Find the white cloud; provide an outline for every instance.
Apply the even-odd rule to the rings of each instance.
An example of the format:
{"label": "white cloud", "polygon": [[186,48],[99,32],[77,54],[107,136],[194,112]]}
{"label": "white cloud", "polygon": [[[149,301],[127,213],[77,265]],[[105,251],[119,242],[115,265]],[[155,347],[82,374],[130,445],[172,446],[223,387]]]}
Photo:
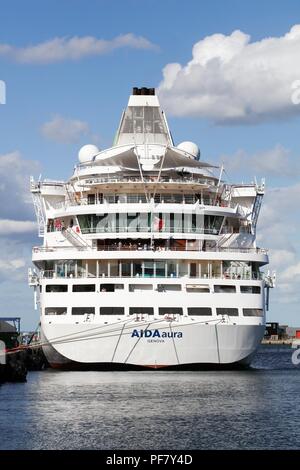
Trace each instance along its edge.
{"label": "white cloud", "polygon": [[4,235],[7,236],[13,234],[22,234],[24,233],[37,231],[37,226],[35,222],[31,221],[24,221],[14,220],[4,219],[0,219],[0,235]]}
{"label": "white cloud", "polygon": [[30,175],[39,173],[39,164],[35,161],[23,159],[19,151],[15,151],[4,155],[0,155],[0,198],[1,202],[0,207],[0,219],[24,220],[26,221],[34,219],[34,213],[29,186]]}
{"label": "white cloud", "polygon": [[71,143],[78,142],[82,136],[88,135],[89,131],[89,127],[87,123],[83,121],[71,119],[64,118],[58,115],[53,117],[51,121],[47,122],[41,127],[41,131],[44,137],[48,138],[47,139],[62,143]]}
{"label": "white cloud", "polygon": [[238,30],[234,31],[231,35],[216,34],[206,37],[195,44],[192,51],[192,60],[185,65],[174,63],[167,64],[163,70],[163,78],[158,90],[162,102],[168,112],[178,116],[192,116],[207,117],[218,123],[253,123],[265,120],[271,120],[289,115],[300,115],[300,105],[293,104],[292,97],[295,91],[292,87],[296,80],[300,78],[300,25],[294,25],[288,33],[281,37],[269,37],[256,42],[250,42],[250,36]]}
{"label": "white cloud", "polygon": [[258,245],[269,248],[270,266],[266,269],[276,270],[277,276],[276,287],[272,294],[273,302],[280,304],[290,304],[300,302],[300,292],[299,288],[300,276],[300,265],[299,261],[300,245],[299,241],[300,219],[299,215],[300,184],[277,188],[267,188],[266,194],[259,219],[258,232]]}
{"label": "white cloud", "polygon": [[240,149],[234,154],[229,156],[225,155],[221,156],[220,159],[225,165],[226,171],[246,170],[248,174],[250,168],[254,175],[259,176],[268,176],[266,177],[275,176],[295,177],[300,174],[300,169],[298,161],[292,159],[290,151],[280,144],[276,144],[273,148],[263,150],[253,154],[249,154],[244,150]]}
{"label": "white cloud", "polygon": [[142,49],[147,50],[156,48],[157,47],[144,37],[129,33],[127,34],[118,36],[110,40],[99,39],[92,36],[79,37],[75,36],[70,38],[66,37],[59,37],[34,45],[20,48],[7,44],[0,44],[0,56],[7,57],[21,63],[45,64],[69,60],[74,61],[85,57],[102,55],[124,47],[136,49]]}
{"label": "white cloud", "polygon": [[296,262],[298,263],[289,266],[283,271],[281,275],[281,279],[287,282],[288,281],[290,282],[295,281],[299,286],[300,278],[300,262]]}

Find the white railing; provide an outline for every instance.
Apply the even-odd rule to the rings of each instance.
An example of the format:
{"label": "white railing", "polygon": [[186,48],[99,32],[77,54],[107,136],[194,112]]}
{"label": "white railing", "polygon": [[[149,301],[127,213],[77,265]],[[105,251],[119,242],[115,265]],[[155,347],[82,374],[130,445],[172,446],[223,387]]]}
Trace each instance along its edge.
{"label": "white railing", "polygon": [[102,200],[96,198],[93,200],[84,197],[76,199],[68,199],[64,201],[53,203],[52,207],[55,209],[64,209],[75,206],[93,206],[98,205],[103,206],[113,204],[159,204],[196,204],[199,200],[199,205],[204,206],[209,206],[235,209],[237,205],[225,200],[217,202],[211,199],[205,198],[201,201],[201,200],[191,195],[187,196],[170,198],[164,197],[161,195],[156,195],[154,199],[147,201],[145,195],[138,197],[134,195],[129,195],[125,198],[115,195],[104,195]]}
{"label": "white railing", "polygon": [[145,245],[134,247],[123,247],[111,245],[106,245],[98,247],[99,248],[90,246],[91,247],[84,246],[80,247],[70,246],[52,246],[54,247],[37,246],[33,247],[33,253],[64,251],[123,251],[129,251],[138,252],[142,251],[163,252],[170,252],[174,251],[179,252],[220,252],[245,253],[268,254],[268,250],[263,248],[256,248],[222,247],[218,247],[202,249],[190,247],[183,248],[181,247],[152,247],[148,244],[145,248]]}
{"label": "white railing", "polygon": [[105,273],[101,274],[98,276],[82,271],[76,274],[75,272],[66,274],[64,271],[58,273],[53,270],[41,270],[39,274],[39,278],[53,278],[60,279],[65,278],[69,279],[76,278],[92,278],[96,279],[111,278],[116,278],[145,279],[171,279],[188,280],[193,282],[200,281],[204,281],[209,279],[224,280],[263,280],[266,274],[262,273],[244,273],[238,274],[228,271],[222,275],[218,274],[213,274],[211,275],[207,274],[200,277],[189,276],[187,275],[176,276],[176,274],[168,275],[151,275],[147,274],[125,275],[109,275]]}

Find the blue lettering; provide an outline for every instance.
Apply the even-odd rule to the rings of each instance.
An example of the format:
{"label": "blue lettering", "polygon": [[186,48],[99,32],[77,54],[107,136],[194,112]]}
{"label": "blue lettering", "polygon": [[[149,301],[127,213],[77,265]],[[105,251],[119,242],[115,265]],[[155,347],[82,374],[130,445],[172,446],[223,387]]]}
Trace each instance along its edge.
{"label": "blue lettering", "polygon": [[154,329],[153,336],[154,337],[160,337],[161,336],[159,331],[157,328],[155,331]]}

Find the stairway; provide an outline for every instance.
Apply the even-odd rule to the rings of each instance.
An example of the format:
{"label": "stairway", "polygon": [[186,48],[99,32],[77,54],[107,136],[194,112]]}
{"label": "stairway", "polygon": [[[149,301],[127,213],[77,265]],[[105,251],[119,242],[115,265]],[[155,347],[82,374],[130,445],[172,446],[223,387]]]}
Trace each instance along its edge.
{"label": "stairway", "polygon": [[74,246],[84,248],[90,248],[90,245],[77,233],[70,227],[67,228],[61,232],[64,237]]}

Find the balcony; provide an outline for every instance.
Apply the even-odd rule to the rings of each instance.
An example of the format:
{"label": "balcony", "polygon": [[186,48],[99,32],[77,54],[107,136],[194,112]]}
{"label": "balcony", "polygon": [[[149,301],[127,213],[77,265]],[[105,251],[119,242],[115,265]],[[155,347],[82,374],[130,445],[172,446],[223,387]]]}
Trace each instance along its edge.
{"label": "balcony", "polygon": [[235,209],[236,204],[224,199],[218,198],[213,195],[204,195],[201,197],[195,194],[155,194],[154,197],[146,197],[145,193],[139,194],[91,194],[87,196],[77,197],[69,195],[69,198],[65,201],[60,202],[53,204],[53,209],[66,209],[70,207],[79,206],[97,205],[104,206],[108,204],[156,204],[196,204],[198,201],[200,205],[209,206],[215,206],[225,208],[230,208]]}
{"label": "balcony", "polygon": [[70,273],[62,271],[58,273],[56,270],[41,270],[39,274],[40,279],[93,279],[114,278],[143,279],[147,279],[151,278],[160,279],[177,279],[181,281],[188,280],[194,282],[198,281],[205,282],[205,280],[223,280],[256,281],[264,280],[265,273],[242,273],[238,274],[228,271],[223,274],[213,274],[209,275],[208,273],[200,277],[185,275],[180,276],[175,273],[169,273],[168,275],[143,273],[131,274],[122,274],[115,273],[114,275],[110,275],[107,273],[103,273],[98,276],[84,271],[78,272],[77,274],[74,272]]}
{"label": "balcony", "polygon": [[207,252],[245,253],[264,254],[268,254],[268,250],[263,248],[245,248],[233,247],[235,248],[227,247],[208,247],[204,249],[189,247],[166,247],[160,246],[154,247],[149,244],[142,244],[139,246],[138,244],[121,246],[117,243],[114,243],[109,245],[103,245],[100,247],[54,246],[53,247],[37,246],[33,247],[33,253],[55,252],[72,251],[113,251],[113,252],[117,251],[121,252],[124,251],[139,252],[143,251],[150,252],[148,251],[157,252],[171,252],[175,251],[180,252]]}

